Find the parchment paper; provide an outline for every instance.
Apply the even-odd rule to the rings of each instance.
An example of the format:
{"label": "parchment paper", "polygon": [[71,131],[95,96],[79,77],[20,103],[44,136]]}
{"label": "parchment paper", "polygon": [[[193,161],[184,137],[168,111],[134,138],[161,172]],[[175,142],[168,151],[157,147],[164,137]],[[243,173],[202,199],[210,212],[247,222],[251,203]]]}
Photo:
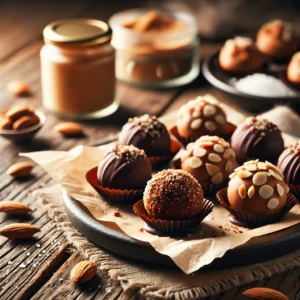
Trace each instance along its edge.
{"label": "parchment paper", "polygon": [[[214,211],[203,221],[201,231],[194,235],[181,239],[154,236],[142,230],[144,224],[143,220],[134,214],[132,210],[132,205],[111,205],[101,198],[85,179],[86,172],[92,168],[98,165],[99,161],[107,151],[111,149],[111,144],[98,147],[91,147],[79,146],[67,152],[61,151],[47,151],[23,154],[20,155],[30,158],[43,167],[50,175],[54,179],[58,181],[68,192],[73,197],[84,205],[95,219],[109,227],[116,229],[116,223],[121,231],[138,240],[149,242],[156,251],[170,257],[183,272],[189,274],[211,263],[215,258],[222,257],[227,251],[245,243],[253,237],[264,235],[290,227],[300,222],[300,206],[296,205],[279,223],[265,226],[252,230],[237,227],[232,225],[227,221],[228,213],[225,209],[218,205],[216,201]],[[174,124],[175,116],[174,114],[163,120],[169,128]],[[228,119],[234,123],[238,123],[242,117],[236,115],[234,119]],[[121,217],[117,217],[113,214],[119,209]]]}

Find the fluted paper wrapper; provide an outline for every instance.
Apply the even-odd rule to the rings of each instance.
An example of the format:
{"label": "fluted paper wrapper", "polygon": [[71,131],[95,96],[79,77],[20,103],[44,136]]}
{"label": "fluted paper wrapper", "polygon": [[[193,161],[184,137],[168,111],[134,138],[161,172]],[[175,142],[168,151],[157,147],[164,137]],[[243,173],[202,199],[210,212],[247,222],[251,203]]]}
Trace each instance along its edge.
{"label": "fluted paper wrapper", "polygon": [[[228,218],[229,212],[216,202],[213,210],[201,223],[201,231],[183,238],[160,237],[149,233],[140,229],[144,228],[145,222],[133,212],[132,204],[122,205],[120,204],[116,205],[109,203],[102,197],[98,193],[86,180],[85,175],[89,170],[98,165],[99,160],[103,157],[106,152],[111,149],[111,145],[97,147],[90,147],[78,146],[71,150],[66,152],[62,151],[47,151],[23,154],[23,156],[30,158],[45,169],[50,175],[54,179],[74,198],[86,207],[90,214],[102,224],[115,230],[119,226],[119,230],[135,239],[147,242],[159,253],[169,256],[180,269],[187,274],[189,274],[209,264],[217,258],[221,257],[229,250],[235,248],[248,242],[251,238],[268,234],[288,228],[300,222],[300,206],[298,204],[277,223],[251,230],[243,228],[232,228],[233,225],[228,222]],[[164,121],[168,128],[174,126],[175,118],[174,114]],[[52,188],[43,191],[43,197],[47,197],[47,193],[52,194]],[[120,217],[114,216],[117,209],[120,213]]]}

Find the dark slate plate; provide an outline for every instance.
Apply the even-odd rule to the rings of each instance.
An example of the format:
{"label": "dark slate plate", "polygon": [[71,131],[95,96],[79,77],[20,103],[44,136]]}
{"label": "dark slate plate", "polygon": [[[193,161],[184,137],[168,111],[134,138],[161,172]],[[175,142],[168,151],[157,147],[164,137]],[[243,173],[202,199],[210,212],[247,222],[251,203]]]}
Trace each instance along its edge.
{"label": "dark slate plate", "polygon": [[[87,238],[95,244],[113,253],[123,257],[140,261],[147,263],[153,263],[165,266],[174,267],[175,265],[170,258],[157,252],[147,243],[136,240],[123,233],[113,230],[101,224],[89,215],[78,202],[67,194],[66,189],[63,192],[64,207],[73,225]],[[244,245],[229,251],[221,258],[217,259],[206,268],[223,268],[243,265],[260,262],[286,254],[299,248],[300,242],[300,226],[299,224],[288,229],[277,232],[276,233],[253,239]]]}
{"label": "dark slate plate", "polygon": [[[228,74],[219,67],[218,60],[219,51],[203,62],[202,69],[203,74],[207,81],[214,86],[219,89],[228,94],[241,105],[251,110],[258,111],[277,104],[285,104],[287,103],[292,106],[299,110],[300,102],[300,94],[298,89],[298,91],[294,89],[297,95],[289,95],[285,97],[274,97],[258,96],[250,94],[244,93],[236,89],[231,83],[231,81],[239,77]],[[285,73],[286,65],[282,65],[270,63],[265,66],[263,73],[273,76],[282,80],[288,85],[285,79]],[[293,88],[292,86],[289,87]]]}

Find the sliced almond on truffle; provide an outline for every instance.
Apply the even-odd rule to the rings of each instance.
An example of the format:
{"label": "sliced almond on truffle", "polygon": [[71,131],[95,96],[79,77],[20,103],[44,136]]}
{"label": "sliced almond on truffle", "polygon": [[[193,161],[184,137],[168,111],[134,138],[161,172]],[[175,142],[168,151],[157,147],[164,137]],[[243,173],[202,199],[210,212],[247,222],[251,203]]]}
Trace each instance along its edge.
{"label": "sliced almond on truffle", "polygon": [[270,174],[276,179],[282,181],[283,179],[279,174],[275,172],[271,169],[269,169]]}
{"label": "sliced almond on truffle", "polygon": [[193,155],[197,157],[202,157],[206,154],[207,150],[202,148],[195,148],[193,152]]}
{"label": "sliced almond on truffle", "polygon": [[254,185],[260,186],[261,185],[265,184],[267,181],[267,176],[265,172],[256,172],[258,173],[254,174],[252,181]]}
{"label": "sliced almond on truffle", "polygon": [[225,165],[225,170],[227,173],[231,173],[233,170],[234,166],[232,162],[230,161],[228,161]]}
{"label": "sliced almond on truffle", "polygon": [[267,207],[271,210],[276,208],[276,206],[277,208],[279,204],[279,200],[277,198],[273,198],[269,200],[267,204]]}
{"label": "sliced almond on truffle", "polygon": [[200,119],[195,119],[197,120],[193,120],[191,123],[190,127],[193,129],[199,129],[202,123],[202,120]]}
{"label": "sliced almond on truffle", "polygon": [[214,115],[216,113],[216,109],[215,106],[208,104],[204,106],[203,110],[203,114],[205,117],[209,117]]}
{"label": "sliced almond on truffle", "polygon": [[224,123],[225,125],[226,120],[224,116],[220,114],[219,114],[215,116],[215,121],[218,123],[223,125]]}
{"label": "sliced almond on truffle", "polygon": [[278,196],[283,196],[284,192],[284,191],[283,187],[279,184],[276,185],[276,186],[278,194],[280,195]]}
{"label": "sliced almond on truffle", "polygon": [[246,196],[246,188],[244,184],[243,184],[240,186],[239,187],[238,191],[241,198],[245,198]]}
{"label": "sliced almond on truffle", "polygon": [[219,144],[215,144],[214,146],[214,150],[217,152],[221,153],[224,152],[224,147],[223,146]]}
{"label": "sliced almond on truffle", "polygon": [[220,172],[220,168],[218,166],[208,163],[206,163],[206,167],[207,171],[210,176],[213,176],[219,172]]}
{"label": "sliced almond on truffle", "polygon": [[202,148],[208,148],[213,146],[214,144],[211,142],[201,142],[200,145]]}
{"label": "sliced almond on truffle", "polygon": [[248,171],[244,170],[239,170],[238,172],[238,176],[243,179],[246,178],[250,178],[248,177],[252,176],[252,173]]}
{"label": "sliced almond on truffle", "polygon": [[235,157],[235,153],[231,148],[227,148],[229,149],[226,149],[223,155],[223,158],[227,159],[231,157]]}
{"label": "sliced almond on truffle", "polygon": [[256,165],[247,165],[245,166],[246,170],[251,171],[256,171],[257,169]]}
{"label": "sliced almond on truffle", "polygon": [[222,159],[219,155],[214,153],[210,153],[208,156],[208,159],[212,162],[220,162]]}
{"label": "sliced almond on truffle", "polygon": [[267,198],[271,197],[271,194],[272,196],[274,190],[273,189],[271,186],[267,185],[263,185],[259,190],[259,194],[263,199],[267,199]]}
{"label": "sliced almond on truffle", "polygon": [[211,182],[214,184],[220,184],[223,180],[223,176],[221,172],[218,173],[211,178]]}
{"label": "sliced almond on truffle", "polygon": [[199,118],[201,115],[201,111],[197,110],[194,110],[192,114],[192,117],[197,118]]}
{"label": "sliced almond on truffle", "polygon": [[246,165],[253,164],[258,162],[258,159],[254,160],[250,160],[250,161],[244,163],[244,165]]}
{"label": "sliced almond on truffle", "polygon": [[207,121],[206,123],[205,121],[205,128],[209,131],[215,131],[216,129],[216,125],[215,123],[211,121]]}
{"label": "sliced almond on truffle", "polygon": [[196,168],[200,167],[202,164],[202,162],[200,158],[194,157],[192,157],[188,159],[188,163],[190,166],[190,167],[195,169]]}
{"label": "sliced almond on truffle", "polygon": [[260,162],[259,161],[257,165],[258,169],[265,170],[267,169],[266,165],[264,164],[266,163]]}
{"label": "sliced almond on truffle", "polygon": [[248,193],[248,197],[251,199],[254,195],[255,193],[255,189],[253,185],[248,189],[247,195]]}

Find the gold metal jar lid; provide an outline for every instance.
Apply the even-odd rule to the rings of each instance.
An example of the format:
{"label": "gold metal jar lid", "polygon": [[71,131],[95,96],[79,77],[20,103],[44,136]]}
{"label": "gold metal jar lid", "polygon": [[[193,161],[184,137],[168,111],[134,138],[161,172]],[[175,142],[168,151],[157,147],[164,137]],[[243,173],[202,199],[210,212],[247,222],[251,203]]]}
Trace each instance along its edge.
{"label": "gold metal jar lid", "polygon": [[99,20],[78,18],[79,19],[70,19],[60,20],[53,22],[46,26],[43,32],[44,40],[52,44],[63,46],[67,46],[86,47],[95,45],[104,44],[111,40],[112,32],[110,27],[104,22]]}

